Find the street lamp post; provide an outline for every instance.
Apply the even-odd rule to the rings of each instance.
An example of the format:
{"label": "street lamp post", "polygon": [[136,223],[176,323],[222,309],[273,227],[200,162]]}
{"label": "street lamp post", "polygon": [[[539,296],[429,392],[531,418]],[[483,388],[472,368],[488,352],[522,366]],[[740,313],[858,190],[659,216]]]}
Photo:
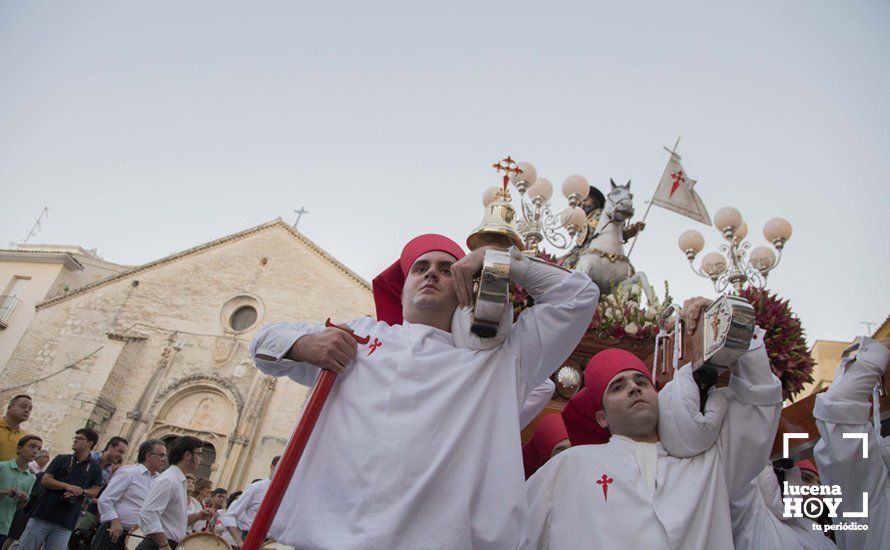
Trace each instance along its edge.
{"label": "street lamp post", "polygon": [[745,283],[761,289],[765,286],[768,274],[777,267],[781,259],[783,248],[792,235],[792,226],[787,220],[778,217],[770,220],[764,225],[763,234],[772,247],[762,245],[751,250],[751,243],[746,240],[748,229],[739,211],[732,207],[724,207],[718,211],[714,217],[714,224],[721,232],[726,242],[720,245],[719,252],[709,252],[703,256],[699,269],[694,266],[694,260],[704,247],[704,237],[696,230],[686,230],[679,238],[678,245],[685,254],[694,273],[700,276],[711,280],[717,292],[739,295]]}

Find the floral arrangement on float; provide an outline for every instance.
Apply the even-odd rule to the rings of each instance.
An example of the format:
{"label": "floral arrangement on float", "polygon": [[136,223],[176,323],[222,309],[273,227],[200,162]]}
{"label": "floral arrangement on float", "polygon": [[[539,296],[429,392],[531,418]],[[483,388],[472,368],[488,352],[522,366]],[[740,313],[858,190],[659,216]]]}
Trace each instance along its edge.
{"label": "floral arrangement on float", "polygon": [[740,293],[755,309],[755,323],[765,331],[764,342],[773,372],[781,380],[784,399],[791,399],[802,390],[805,385],[813,382],[813,369],[815,361],[808,351],[801,322],[791,309],[787,299],[782,299],[765,289],[758,289],[752,286],[746,286]]}
{"label": "floral arrangement on float", "polygon": [[[628,338],[638,340],[653,339],[658,332],[657,319],[673,301],[669,293],[669,283],[665,281],[663,298],[659,299],[651,288],[649,293],[645,292],[643,280],[637,280],[631,283],[612,285],[610,293],[601,297],[589,327],[598,337],[609,340]],[[535,300],[519,285],[511,282],[511,294],[515,320],[524,309],[533,306]],[[558,258],[542,250],[537,252],[536,257],[545,261],[556,264]]]}
{"label": "floral arrangement on float", "polygon": [[641,340],[654,338],[658,331],[657,319],[672,302],[667,281],[664,286],[664,296],[661,300],[652,292],[646,300],[647,304],[643,305],[644,290],[642,281],[636,281],[631,284],[613,285],[610,293],[601,298],[589,328],[602,338],[620,339],[627,338]]}

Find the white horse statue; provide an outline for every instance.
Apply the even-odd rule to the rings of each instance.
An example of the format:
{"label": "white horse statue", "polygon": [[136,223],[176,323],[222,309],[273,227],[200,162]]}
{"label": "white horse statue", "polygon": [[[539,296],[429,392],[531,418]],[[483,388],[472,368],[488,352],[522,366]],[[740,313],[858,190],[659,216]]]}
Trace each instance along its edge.
{"label": "white horse statue", "polygon": [[610,179],[611,188],[593,236],[578,260],[575,269],[587,274],[598,286],[603,295],[610,293],[613,285],[619,285],[632,277],[642,279],[646,290],[647,298],[652,290],[642,273],[637,276],[624,251],[624,244],[646,226],[641,222],[629,224],[629,220],[634,214],[633,195],[630,191],[631,181],[624,185],[617,185]]}

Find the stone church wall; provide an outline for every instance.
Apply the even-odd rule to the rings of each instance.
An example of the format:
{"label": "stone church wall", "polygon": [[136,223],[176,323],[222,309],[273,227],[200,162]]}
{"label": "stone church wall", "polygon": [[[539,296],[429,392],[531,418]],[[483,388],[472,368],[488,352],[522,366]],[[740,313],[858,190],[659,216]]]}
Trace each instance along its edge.
{"label": "stone church wall", "polygon": [[[355,279],[300,238],[281,222],[273,222],[221,243],[171,257],[150,268],[133,270],[114,280],[41,306],[1,375],[3,387],[24,386],[0,393],[0,401],[20,392],[34,395],[35,410],[25,428],[46,438],[54,454],[67,451],[74,430],[87,424],[95,426],[101,435],[100,446],[114,434],[131,438],[131,461],[135,456],[136,445],[150,435],[194,434],[214,444],[217,460],[209,476],[217,483],[237,490],[253,479],[267,475],[270,458],[281,452],[296,422],[307,389],[288,379],[271,380],[258,371],[247,356],[247,345],[261,326],[283,320],[323,322],[325,318],[346,319],[373,313],[371,293],[364,282]],[[245,331],[234,331],[229,324],[230,313],[245,305],[255,306],[260,318]],[[95,350],[100,350],[61,374],[52,374]]]}

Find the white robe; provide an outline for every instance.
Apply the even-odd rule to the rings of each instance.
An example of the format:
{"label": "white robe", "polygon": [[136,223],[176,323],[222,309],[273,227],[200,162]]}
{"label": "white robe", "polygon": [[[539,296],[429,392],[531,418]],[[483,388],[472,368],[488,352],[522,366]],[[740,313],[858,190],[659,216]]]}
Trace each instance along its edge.
{"label": "white robe", "polygon": [[[729,495],[740,494],[754,479],[769,455],[774,432],[769,429],[778,422],[782,398],[780,381],[771,373],[762,338],[752,342],[751,348],[733,367],[726,413],[716,444],[700,454],[687,458],[670,457],[661,443],[639,443],[622,436],[613,436],[607,444],[574,447],[556,456],[527,481],[531,542],[538,549],[622,548],[721,549],[733,547],[733,535],[729,509]],[[685,365],[661,392],[679,392],[684,395],[698,391],[692,380],[690,367]],[[681,403],[687,399],[680,396],[670,401]],[[604,494],[603,480],[609,489]]]}
{"label": "white robe", "polygon": [[[484,549],[518,549],[527,545],[527,513],[521,456],[519,412],[531,390],[543,382],[571,353],[588,326],[598,299],[598,289],[586,275],[576,272],[557,276],[529,310],[523,312],[504,343],[494,349],[479,351],[455,348],[451,334],[429,326],[407,323],[392,327],[365,317],[347,323],[357,334],[382,343],[372,353],[370,345],[359,345],[356,360],[337,379],[272,526],[272,537],[301,549],[401,548]],[[251,343],[251,354],[282,358],[299,337],[322,330],[323,326],[304,323],[280,323],[263,328]],[[270,361],[257,358],[257,366],[267,374],[290,377],[306,385],[313,383],[319,369],[284,359]]]}
{"label": "white robe", "polygon": [[[887,464],[883,461],[880,445],[876,440],[870,416],[871,406],[868,399],[890,360],[890,351],[874,340],[863,338],[857,355],[848,371],[844,372],[846,365],[851,362],[849,358],[842,360],[835,373],[835,377],[827,392],[817,395],[814,414],[821,438],[815,448],[814,456],[822,485],[840,485],[842,493],[842,502],[839,507],[839,517],[833,519],[834,524],[855,522],[868,525],[868,531],[834,531],[838,547],[844,549],[884,549],[890,547],[890,483]],[[868,518],[843,517],[843,512],[861,512],[863,507],[863,493],[868,493]],[[863,458],[863,442],[861,438],[842,438],[845,433],[867,433],[868,459]]]}

